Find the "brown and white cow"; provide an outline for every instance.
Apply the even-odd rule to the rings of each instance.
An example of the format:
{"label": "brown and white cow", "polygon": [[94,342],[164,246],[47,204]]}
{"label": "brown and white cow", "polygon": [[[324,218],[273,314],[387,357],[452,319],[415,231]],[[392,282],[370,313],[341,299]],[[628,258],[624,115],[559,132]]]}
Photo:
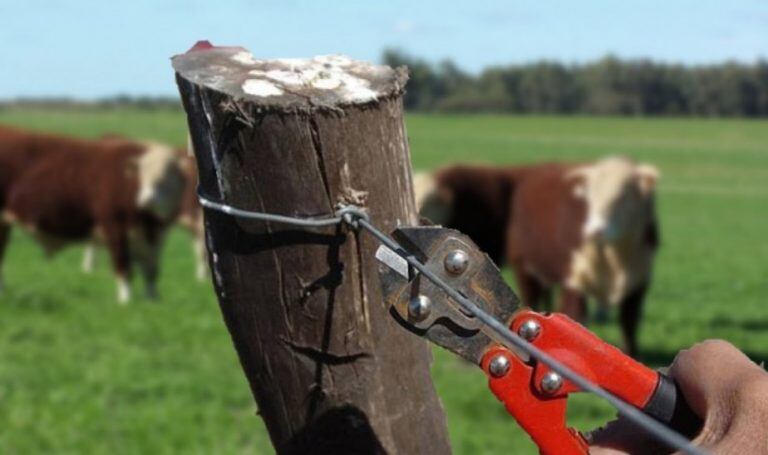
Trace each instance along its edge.
{"label": "brown and white cow", "polygon": [[[179,158],[182,172],[185,180],[185,184],[180,208],[176,222],[190,234],[192,239],[195,262],[195,274],[198,281],[204,281],[209,275],[205,243],[202,211],[197,194],[197,169],[195,159],[186,150],[176,149],[176,153]],[[96,251],[96,245],[92,242],[85,247],[82,263],[82,270],[87,273],[92,272],[95,266]],[[101,137],[100,141],[108,143],[133,142],[128,138],[114,134],[108,134]]]}
{"label": "brown and white cow", "polygon": [[416,177],[417,200],[422,214],[435,222],[465,232],[498,263],[506,261],[514,270],[523,302],[535,309],[549,298],[554,287],[559,287],[559,309],[579,321],[585,321],[587,297],[595,299],[603,312],[607,306],[618,305],[626,350],[632,355],[637,354],[636,333],[643,301],[651,279],[652,261],[659,242],[654,202],[654,189],[658,174],[654,167],[622,157],[610,157],[586,164],[545,164],[504,168],[475,166],[456,166],[443,169],[432,176]]}
{"label": "brown and white cow", "polygon": [[160,144],[92,141],[47,134],[34,133],[8,128],[0,128],[0,200],[3,217],[0,223],[0,259],[6,246],[11,223],[27,229],[43,246],[49,255],[70,243],[98,238],[107,244],[118,281],[118,300],[126,303],[130,298],[129,279],[133,262],[138,264],[145,278],[147,294],[155,297],[158,271],[158,255],[166,228],[175,218],[179,210],[184,181],[178,158],[172,149]]}

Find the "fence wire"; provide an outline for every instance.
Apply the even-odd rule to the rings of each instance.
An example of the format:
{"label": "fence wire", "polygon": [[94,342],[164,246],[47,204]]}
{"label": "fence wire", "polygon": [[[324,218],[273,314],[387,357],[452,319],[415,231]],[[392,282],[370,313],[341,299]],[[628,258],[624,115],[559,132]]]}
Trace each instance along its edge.
{"label": "fence wire", "polygon": [[605,400],[615,408],[619,414],[652,434],[657,440],[686,454],[693,455],[708,455],[705,451],[695,446],[685,437],[577,373],[573,370],[518,335],[497,319],[483,310],[452,287],[431,271],[413,255],[407,254],[400,244],[372,224],[366,212],[355,205],[343,205],[334,215],[323,217],[293,217],[239,209],[226,204],[216,202],[199,193],[198,197],[202,206],[228,215],[244,218],[311,228],[325,227],[345,223],[356,229],[364,229],[379,241],[404,259],[424,276],[444,291],[463,308],[495,332],[500,338],[508,343],[507,348],[515,347],[544,364],[585,391],[590,392]]}

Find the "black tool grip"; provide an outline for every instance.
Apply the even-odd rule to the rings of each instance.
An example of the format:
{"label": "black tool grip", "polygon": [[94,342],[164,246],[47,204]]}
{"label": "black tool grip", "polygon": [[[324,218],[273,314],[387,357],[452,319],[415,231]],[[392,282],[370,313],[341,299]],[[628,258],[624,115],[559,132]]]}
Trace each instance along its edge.
{"label": "black tool grip", "polygon": [[684,436],[690,439],[697,435],[701,431],[702,425],[702,419],[692,411],[687,403],[683,394],[678,385],[670,378],[664,374],[659,373],[659,378],[655,391],[646,405],[643,409],[645,413],[680,433]]}

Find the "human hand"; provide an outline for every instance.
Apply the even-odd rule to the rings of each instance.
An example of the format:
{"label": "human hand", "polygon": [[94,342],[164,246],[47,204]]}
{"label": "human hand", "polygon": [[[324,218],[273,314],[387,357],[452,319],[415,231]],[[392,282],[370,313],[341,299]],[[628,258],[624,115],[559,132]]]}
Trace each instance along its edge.
{"label": "human hand", "polygon": [[[693,442],[697,446],[713,454],[768,454],[768,373],[731,344],[721,340],[710,340],[698,344],[678,354],[669,370],[669,375],[677,382],[693,412],[704,419],[704,426]],[[620,418],[589,434],[590,454],[598,455],[670,453],[667,449],[646,432],[631,422]]]}

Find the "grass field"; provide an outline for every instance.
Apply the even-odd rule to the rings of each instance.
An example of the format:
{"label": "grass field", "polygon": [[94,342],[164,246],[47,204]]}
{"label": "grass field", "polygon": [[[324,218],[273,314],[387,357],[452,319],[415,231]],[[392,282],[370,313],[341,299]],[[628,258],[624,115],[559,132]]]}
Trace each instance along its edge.
{"label": "grass field", "polygon": [[[192,253],[185,233],[175,231],[164,254],[160,304],[139,300],[125,308],[114,303],[114,285],[103,251],[95,275],[84,278],[79,269],[81,248],[72,248],[48,262],[40,249],[22,234],[15,232],[5,267],[7,290],[0,298],[0,454],[51,453],[272,453],[209,286],[193,281]],[[575,160],[620,152],[658,165],[663,175],[658,191],[663,243],[640,337],[642,357],[651,365],[668,364],[678,350],[703,338],[725,338],[743,349],[756,361],[768,360],[768,171],[768,121],[725,120],[557,118],[484,116],[456,117],[412,115],[407,120],[415,168],[427,169],[451,161],[468,160],[498,163],[517,163],[556,159]],[[441,351],[435,351],[434,379],[447,412],[453,446],[456,454],[536,453],[533,446],[488,391],[482,373]],[[179,112],[78,112],[0,111],[0,122],[93,137],[107,131],[183,144],[185,139],[183,119]],[[584,396],[576,398],[569,412],[571,423],[582,429],[598,425],[613,414],[606,405]],[[619,341],[618,329],[611,323],[593,329],[608,340]]]}

